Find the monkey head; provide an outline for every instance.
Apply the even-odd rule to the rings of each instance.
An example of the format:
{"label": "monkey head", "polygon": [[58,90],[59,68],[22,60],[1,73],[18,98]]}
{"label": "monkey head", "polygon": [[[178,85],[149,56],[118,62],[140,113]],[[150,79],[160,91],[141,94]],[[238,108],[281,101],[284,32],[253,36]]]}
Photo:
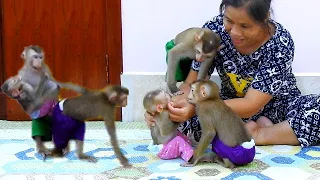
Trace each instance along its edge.
{"label": "monkey head", "polygon": [[165,109],[167,109],[167,105],[171,100],[171,99],[170,95],[163,90],[159,89],[155,89],[157,90],[150,91],[144,96],[143,103],[144,107],[148,113],[152,114],[153,115],[156,113],[160,113]]}
{"label": "monkey head", "polygon": [[21,58],[24,59],[26,65],[37,71],[42,68],[43,63],[44,59],[44,53],[43,49],[39,46],[30,45],[30,46],[25,47],[22,53],[21,54]]}
{"label": "monkey head", "polygon": [[14,99],[24,98],[24,94],[22,90],[23,89],[23,85],[21,76],[17,75],[10,77],[5,81],[1,87],[2,92],[11,98]]}
{"label": "monkey head", "polygon": [[201,62],[205,61],[207,59],[212,59],[217,51],[222,47],[220,46],[221,40],[218,34],[215,33],[210,30],[208,30],[212,32],[205,31],[203,30],[198,33],[196,33],[194,39],[195,37],[194,49],[196,53],[196,61]]}
{"label": "monkey head", "polygon": [[104,93],[108,99],[108,101],[114,104],[118,107],[125,107],[127,104],[127,98],[129,94],[129,90],[126,88],[122,86],[118,85],[109,85],[104,90],[103,89]]}
{"label": "monkey head", "polygon": [[219,93],[219,88],[216,83],[215,83],[210,80],[197,80],[191,84],[191,89],[188,96],[188,102],[192,104],[195,104],[199,102],[204,101],[209,99],[212,100],[220,98]]}

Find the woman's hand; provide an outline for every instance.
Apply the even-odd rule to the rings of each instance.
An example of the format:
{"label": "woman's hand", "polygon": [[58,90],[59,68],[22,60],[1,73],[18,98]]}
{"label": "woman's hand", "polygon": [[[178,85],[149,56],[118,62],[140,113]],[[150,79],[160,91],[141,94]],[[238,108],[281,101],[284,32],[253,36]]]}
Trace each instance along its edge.
{"label": "woman's hand", "polygon": [[172,102],[168,103],[169,116],[172,121],[179,122],[183,122],[189,119],[195,115],[195,106],[189,103],[185,97],[184,99],[174,102]]}
{"label": "woman's hand", "polygon": [[151,114],[146,111],[144,114],[145,120],[147,124],[148,127],[150,128],[155,125],[155,122],[154,115]]}

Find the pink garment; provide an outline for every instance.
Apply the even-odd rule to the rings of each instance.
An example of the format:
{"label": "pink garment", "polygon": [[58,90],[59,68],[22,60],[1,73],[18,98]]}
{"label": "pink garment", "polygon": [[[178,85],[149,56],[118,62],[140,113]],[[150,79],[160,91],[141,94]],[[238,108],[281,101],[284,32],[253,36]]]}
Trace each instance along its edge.
{"label": "pink garment", "polygon": [[47,115],[51,116],[52,114],[53,109],[57,103],[57,101],[55,100],[49,100],[45,102],[44,103],[40,108],[39,110],[40,112],[39,117],[42,117]]}
{"label": "pink garment", "polygon": [[191,141],[184,135],[180,132],[178,132],[177,136],[170,141],[163,145],[163,147],[158,154],[158,157],[162,159],[174,159],[180,156],[181,156],[182,159],[187,162],[193,155],[193,149],[191,145]]}

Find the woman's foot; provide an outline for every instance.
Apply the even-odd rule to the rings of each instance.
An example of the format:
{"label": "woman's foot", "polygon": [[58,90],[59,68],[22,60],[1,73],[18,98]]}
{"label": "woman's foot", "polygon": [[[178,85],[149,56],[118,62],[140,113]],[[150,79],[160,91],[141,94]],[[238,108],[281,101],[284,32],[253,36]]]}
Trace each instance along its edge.
{"label": "woman's foot", "polygon": [[262,116],[258,118],[257,121],[251,121],[253,120],[248,121],[245,125],[247,129],[253,138],[255,140],[256,140],[258,135],[259,135],[261,129],[267,127],[274,125],[272,121],[266,117],[264,116]]}
{"label": "woman's foot", "polygon": [[257,123],[259,127],[262,127],[260,128],[271,126],[275,124],[268,118],[264,116],[262,116],[258,118],[256,122]]}
{"label": "woman's foot", "polygon": [[254,140],[257,139],[254,137],[256,137],[258,133],[260,128],[261,128],[257,123],[251,120],[249,121],[245,124],[245,126],[246,128],[251,135]]}

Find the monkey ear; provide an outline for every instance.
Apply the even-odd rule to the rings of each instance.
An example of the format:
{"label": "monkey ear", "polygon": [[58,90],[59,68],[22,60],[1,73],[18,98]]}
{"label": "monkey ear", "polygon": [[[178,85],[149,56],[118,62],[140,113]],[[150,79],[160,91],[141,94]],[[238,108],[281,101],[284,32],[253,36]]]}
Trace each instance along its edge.
{"label": "monkey ear", "polygon": [[206,90],[206,86],[204,85],[203,84],[200,88],[201,95],[202,97],[206,97],[207,93]]}
{"label": "monkey ear", "polygon": [[156,107],[158,113],[161,113],[163,110],[164,109],[162,105],[160,104],[159,103]]}
{"label": "monkey ear", "polygon": [[23,59],[25,59],[25,50],[21,53],[20,57]]}
{"label": "monkey ear", "polygon": [[115,92],[113,92],[108,95],[109,101],[114,102],[116,102],[117,97],[117,93]]}
{"label": "monkey ear", "polygon": [[204,31],[202,31],[200,32],[195,34],[195,41],[197,41],[201,40],[203,35],[204,35]]}

